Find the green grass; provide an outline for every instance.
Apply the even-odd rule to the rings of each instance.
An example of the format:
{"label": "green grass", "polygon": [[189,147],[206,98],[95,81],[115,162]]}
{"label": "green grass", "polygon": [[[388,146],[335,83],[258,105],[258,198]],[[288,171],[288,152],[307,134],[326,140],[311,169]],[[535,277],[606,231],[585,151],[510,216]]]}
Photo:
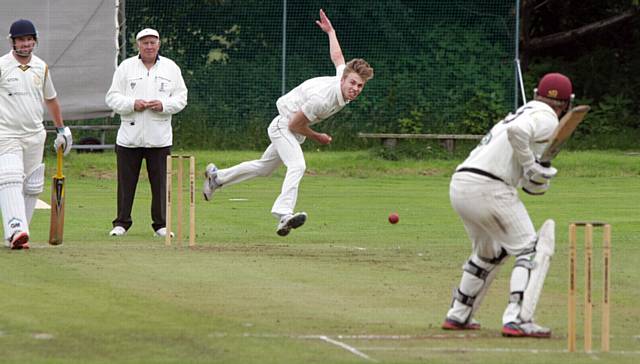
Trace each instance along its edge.
{"label": "green grass", "polygon": [[[213,203],[197,199],[197,248],[165,247],[162,240],[152,237],[149,188],[145,176],[140,182],[134,210],[134,225],[125,238],[107,237],[115,211],[115,154],[73,154],[66,160],[67,202],[64,246],[47,247],[48,211],[38,210],[32,224],[32,250],[24,251],[0,250],[0,363],[361,363],[369,360],[336,345],[343,343],[376,361],[386,363],[486,363],[593,362],[630,363],[640,361],[640,287],[637,283],[640,234],[637,207],[640,198],[640,156],[617,151],[599,152],[562,152],[556,164],[560,172],[545,197],[522,196],[537,227],[548,217],[557,220],[557,249],[537,313],[538,322],[554,329],[552,340],[506,339],[499,336],[501,316],[508,297],[508,277],[512,261],[507,261],[478,314],[484,329],[465,337],[438,329],[449,305],[451,289],[456,285],[471,248],[463,228],[448,202],[448,180],[459,159],[384,161],[367,152],[307,152],[308,173],[302,182],[298,208],[309,213],[308,223],[284,239],[275,234],[276,221],[268,213],[282,183],[283,168],[272,177],[257,179],[216,192]],[[613,225],[612,306],[612,354],[566,354],[567,225],[570,220],[607,220]],[[198,173],[210,160],[222,167],[261,155],[257,152],[197,151]],[[599,349],[600,265],[595,266],[594,348]],[[390,212],[398,211],[401,221],[395,226],[385,220]],[[596,233],[596,258],[600,257],[600,235]],[[581,348],[582,325],[578,327]],[[48,200],[48,188],[41,199]]]}

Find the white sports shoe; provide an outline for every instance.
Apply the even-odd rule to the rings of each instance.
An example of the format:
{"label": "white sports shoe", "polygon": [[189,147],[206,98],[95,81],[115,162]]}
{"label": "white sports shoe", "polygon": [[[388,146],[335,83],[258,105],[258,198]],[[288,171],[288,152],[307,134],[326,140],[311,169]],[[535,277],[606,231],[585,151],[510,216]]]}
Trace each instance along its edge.
{"label": "white sports shoe", "polygon": [[308,215],[304,212],[299,212],[301,213],[296,213],[292,215],[286,215],[282,217],[277,227],[277,234],[280,236],[287,236],[291,230],[291,229],[295,229],[303,225],[306,221]]}
{"label": "white sports shoe", "polygon": [[207,165],[205,172],[205,178],[203,188],[203,193],[205,201],[210,201],[212,197],[213,192],[218,188],[222,186],[216,182],[215,179],[217,175],[218,168],[212,163]]}
{"label": "white sports shoe", "polygon": [[120,226],[116,226],[110,231],[109,235],[112,236],[122,236],[126,234],[126,230],[124,227]]}
{"label": "white sports shoe", "polygon": [[551,337],[551,329],[544,327],[532,322],[520,323],[511,322],[504,325],[502,329],[502,336],[509,337],[526,337],[547,338]]}
{"label": "white sports shoe", "polygon": [[29,236],[27,232],[21,231],[15,231],[10,240],[10,247],[12,250],[29,249]]}
{"label": "white sports shoe", "polygon": [[[155,231],[154,236],[159,237],[166,237],[166,232],[167,232],[166,228],[163,227]],[[171,234],[172,239],[175,235],[172,231]]]}

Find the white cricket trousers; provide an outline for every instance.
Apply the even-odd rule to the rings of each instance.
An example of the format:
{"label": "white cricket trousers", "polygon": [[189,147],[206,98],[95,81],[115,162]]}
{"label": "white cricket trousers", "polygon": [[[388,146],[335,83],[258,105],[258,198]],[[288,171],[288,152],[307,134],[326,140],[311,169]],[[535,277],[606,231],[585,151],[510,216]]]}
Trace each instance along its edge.
{"label": "white cricket trousers", "polygon": [[[530,218],[514,187],[488,177],[466,172],[459,172],[454,174],[450,186],[450,198],[453,207],[463,221],[465,229],[472,243],[472,256],[478,256],[483,263],[483,268],[496,269],[495,263],[486,263],[492,259],[499,257],[503,248],[510,255],[517,256],[532,250],[536,242],[536,234]],[[492,283],[478,278],[464,271],[460,284],[460,289],[475,297],[481,289],[488,290],[483,285]],[[510,282],[510,292],[521,290],[528,284],[528,270],[522,268],[514,267]],[[465,322],[471,312],[471,307],[463,304],[456,300],[446,315],[461,322]],[[503,324],[510,322],[517,322],[521,308],[520,303],[510,302],[503,315]]]}
{"label": "white cricket trousers", "polygon": [[515,188],[497,180],[467,172],[458,172],[453,175],[450,185],[450,196],[451,204],[462,220],[466,231],[471,240],[473,253],[484,258],[491,259],[499,256],[503,247],[509,255],[518,255],[534,246],[536,239],[536,234],[533,224],[525,207],[519,198]]}
{"label": "white cricket trousers", "polygon": [[268,127],[268,133],[271,143],[264,152],[260,159],[244,162],[230,168],[218,170],[217,181],[224,186],[231,185],[256,177],[270,175],[283,163],[287,169],[281,191],[272,208],[271,213],[278,218],[283,215],[293,214],[297,200],[300,181],[305,173],[306,165],[301,146],[305,139],[304,137],[293,133],[288,129],[289,120],[281,116],[276,116]]}

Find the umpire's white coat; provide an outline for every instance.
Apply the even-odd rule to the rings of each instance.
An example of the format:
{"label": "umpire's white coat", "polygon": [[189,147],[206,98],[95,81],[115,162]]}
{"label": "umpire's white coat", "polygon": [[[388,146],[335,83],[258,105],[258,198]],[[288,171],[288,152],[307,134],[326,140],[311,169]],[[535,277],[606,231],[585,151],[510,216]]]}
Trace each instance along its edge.
{"label": "umpire's white coat", "polygon": [[274,118],[268,128],[268,133],[271,143],[265,151],[260,159],[241,163],[230,168],[219,170],[217,176],[217,181],[224,186],[233,184],[259,176],[268,176],[282,164],[286,165],[287,169],[281,192],[272,208],[272,214],[277,217],[293,213],[297,200],[299,185],[306,168],[305,159],[300,145],[306,138],[289,130],[289,119],[295,112],[302,111],[312,125],[330,117],[342,109],[346,104],[340,89],[340,82],[346,65],[341,65],[337,67],[335,76],[313,78],[304,82],[285,95],[279,98],[276,104],[278,109],[279,115]]}
{"label": "umpire's white coat", "polygon": [[[121,116],[121,125],[118,131],[116,143],[121,146],[130,148],[143,147],[166,147],[172,145],[172,115],[181,111],[187,104],[187,89],[182,76],[180,68],[170,59],[160,56],[152,68],[148,70],[137,55],[125,60],[119,65],[114,74],[111,86],[105,98],[106,104],[113,110]],[[147,101],[156,99],[161,101],[163,106],[163,112],[156,112],[150,109],[139,112],[134,111],[134,104],[136,99],[141,99]]]}

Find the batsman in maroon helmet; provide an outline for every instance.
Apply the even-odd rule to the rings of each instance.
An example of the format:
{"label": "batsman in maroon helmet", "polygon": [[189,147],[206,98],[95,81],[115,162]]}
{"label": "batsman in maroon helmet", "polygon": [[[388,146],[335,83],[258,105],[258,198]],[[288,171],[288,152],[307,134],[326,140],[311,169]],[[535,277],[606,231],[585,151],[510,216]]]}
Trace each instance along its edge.
{"label": "batsman in maroon helmet", "polygon": [[499,268],[509,255],[516,259],[511,273],[509,302],[502,318],[502,336],[550,337],[551,330],[535,323],[533,317],[554,248],[555,241],[554,220],[548,219],[537,232],[525,207],[518,195],[518,187],[531,195],[541,195],[545,193],[557,171],[554,167],[540,165],[539,159],[562,116],[569,108],[573,97],[571,81],[564,75],[552,72],[541,79],[536,90],[534,99],[507,116],[495,125],[470,154],[457,168],[450,183],[450,198],[452,206],[461,218],[472,244],[471,255],[463,266],[462,277],[458,287],[454,290],[452,303],[442,327],[448,330],[473,330],[481,328],[474,316]]}

